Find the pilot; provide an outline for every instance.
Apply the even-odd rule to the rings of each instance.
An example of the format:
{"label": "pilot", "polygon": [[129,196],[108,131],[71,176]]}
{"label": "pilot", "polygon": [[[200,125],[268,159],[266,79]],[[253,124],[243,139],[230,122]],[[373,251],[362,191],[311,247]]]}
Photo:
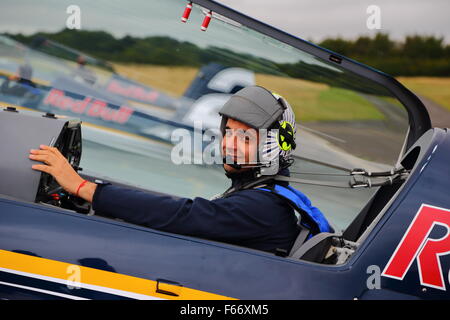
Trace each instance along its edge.
{"label": "pilot", "polygon": [[[1,93],[20,97],[24,96],[26,93],[39,94],[39,90],[36,88],[36,84],[32,80],[33,68],[28,64],[24,64],[19,66],[17,73],[9,78],[5,81],[3,83],[0,88]],[[10,82],[12,80],[14,82],[12,86]]]}
{"label": "pilot", "polygon": [[[152,194],[109,184],[99,184],[87,181],[80,177],[57,149],[42,145],[39,150],[31,150],[30,159],[45,163],[33,165],[33,169],[50,173],[65,190],[82,198],[91,203],[96,214],[117,218],[133,223],[168,232],[209,239],[279,254],[288,254],[294,245],[301,244],[308,238],[320,232],[332,232],[333,230],[320,210],[313,206],[307,197],[299,191],[289,186],[289,167],[292,163],[291,153],[295,146],[295,119],[293,111],[285,99],[259,86],[252,86],[241,89],[231,97],[218,113],[223,117],[221,121],[223,166],[226,176],[231,179],[231,187],[222,194],[210,200],[200,197],[191,199]],[[297,219],[296,211],[302,219]]]}
{"label": "pilot", "polygon": [[77,57],[77,62],[78,66],[72,73],[72,77],[75,79],[80,79],[86,83],[90,85],[94,85],[96,83],[97,79],[93,71],[86,67],[86,58],[81,55]]}

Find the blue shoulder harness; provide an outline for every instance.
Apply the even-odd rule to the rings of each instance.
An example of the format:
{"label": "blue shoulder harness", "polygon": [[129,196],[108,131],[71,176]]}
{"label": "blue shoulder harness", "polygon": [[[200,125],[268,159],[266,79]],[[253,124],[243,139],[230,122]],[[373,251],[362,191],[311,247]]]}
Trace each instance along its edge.
{"label": "blue shoulder harness", "polygon": [[[333,233],[334,229],[332,228],[322,212],[317,208],[311,205],[311,202],[306,195],[301,192],[290,186],[284,187],[276,184],[272,190],[264,188],[256,188],[256,190],[262,190],[276,193],[278,195],[284,198],[301,214],[302,218],[301,224],[310,229],[314,233],[324,232],[328,232]],[[304,213],[306,213],[306,217],[305,218]]]}

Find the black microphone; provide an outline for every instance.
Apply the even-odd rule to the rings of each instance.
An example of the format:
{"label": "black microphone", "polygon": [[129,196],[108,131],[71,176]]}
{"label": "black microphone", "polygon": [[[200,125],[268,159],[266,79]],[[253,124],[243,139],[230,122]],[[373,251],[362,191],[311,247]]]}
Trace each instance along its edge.
{"label": "black microphone", "polygon": [[242,166],[235,161],[234,161],[233,157],[228,156],[224,156],[226,157],[223,157],[223,163],[228,165],[233,168],[238,170],[242,168]]}

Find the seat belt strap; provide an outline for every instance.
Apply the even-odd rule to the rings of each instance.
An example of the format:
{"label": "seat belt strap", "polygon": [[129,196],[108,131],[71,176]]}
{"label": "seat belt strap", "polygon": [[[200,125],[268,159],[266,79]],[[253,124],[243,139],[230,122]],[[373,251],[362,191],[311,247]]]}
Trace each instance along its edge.
{"label": "seat belt strap", "polygon": [[299,224],[300,228],[300,231],[296,239],[294,244],[291,249],[289,255],[290,257],[297,258],[295,255],[297,249],[301,247],[303,243],[307,240],[308,235],[310,234],[310,230],[304,227]]}

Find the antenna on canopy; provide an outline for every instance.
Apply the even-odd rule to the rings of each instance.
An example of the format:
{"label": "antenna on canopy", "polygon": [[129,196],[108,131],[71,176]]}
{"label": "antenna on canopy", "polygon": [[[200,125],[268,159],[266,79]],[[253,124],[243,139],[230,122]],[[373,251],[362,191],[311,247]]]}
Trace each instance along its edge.
{"label": "antenna on canopy", "polygon": [[[215,20],[219,20],[225,23],[235,27],[241,28],[242,26],[243,25],[231,19],[219,14],[215,12],[214,12],[213,16]],[[205,16],[207,15],[208,11],[209,10],[203,9],[202,12]]]}
{"label": "antenna on canopy", "polygon": [[182,16],[181,21],[184,23],[186,23],[189,18],[190,14],[192,10],[192,1],[189,1],[188,4],[187,4]]}
{"label": "antenna on canopy", "polygon": [[202,24],[201,29],[202,31],[206,31],[208,27],[212,17],[212,12],[210,9],[205,16],[205,17]]}

